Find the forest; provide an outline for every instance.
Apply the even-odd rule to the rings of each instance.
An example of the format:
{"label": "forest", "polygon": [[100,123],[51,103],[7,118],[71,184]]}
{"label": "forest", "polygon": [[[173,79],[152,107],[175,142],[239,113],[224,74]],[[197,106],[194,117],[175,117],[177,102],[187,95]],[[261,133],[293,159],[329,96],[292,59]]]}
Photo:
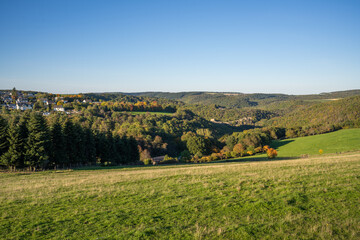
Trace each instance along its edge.
{"label": "forest", "polygon": [[[50,169],[100,165],[104,166],[138,164],[153,164],[153,157],[164,156],[161,163],[207,162],[247,156],[267,152],[270,158],[274,156],[268,146],[274,140],[321,134],[344,128],[355,128],[360,126],[360,96],[352,96],[360,93],[358,90],[315,95],[301,96],[274,94],[197,93],[143,93],[127,95],[123,93],[98,93],[66,95],[37,92],[18,91],[15,89],[2,91],[2,108],[0,118],[0,158],[2,168],[11,170],[20,169]],[[24,98],[33,109],[22,110],[10,108],[11,103],[17,103]],[[195,99],[196,104],[181,100],[190,98]],[[60,105],[64,111],[56,111]],[[249,104],[242,105],[244,98]]]}

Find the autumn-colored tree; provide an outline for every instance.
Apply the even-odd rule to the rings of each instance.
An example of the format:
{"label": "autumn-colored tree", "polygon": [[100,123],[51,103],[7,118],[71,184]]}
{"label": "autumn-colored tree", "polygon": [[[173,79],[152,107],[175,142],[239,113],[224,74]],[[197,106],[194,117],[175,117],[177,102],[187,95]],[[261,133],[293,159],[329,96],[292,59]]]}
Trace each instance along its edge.
{"label": "autumn-colored tree", "polygon": [[269,148],[267,151],[267,155],[269,159],[273,159],[273,158],[277,157],[278,154],[276,150],[272,148]]}
{"label": "autumn-colored tree", "polygon": [[233,151],[239,154],[245,151],[245,146],[244,148],[243,144],[239,143],[237,144],[233,147]]}

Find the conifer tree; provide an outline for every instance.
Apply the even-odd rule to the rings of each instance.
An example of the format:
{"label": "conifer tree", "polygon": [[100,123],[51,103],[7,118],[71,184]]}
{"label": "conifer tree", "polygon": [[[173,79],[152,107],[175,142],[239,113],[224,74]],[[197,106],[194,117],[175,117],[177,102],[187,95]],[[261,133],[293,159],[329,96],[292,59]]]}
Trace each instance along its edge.
{"label": "conifer tree", "polygon": [[108,162],[111,162],[111,164],[114,164],[116,158],[115,154],[116,155],[115,145],[112,133],[109,130],[106,135],[107,142],[106,151],[107,156],[106,157]]}
{"label": "conifer tree", "polygon": [[128,140],[128,146],[129,150],[130,162],[135,162],[139,161],[140,155],[139,156],[138,144],[136,140],[132,137],[131,136]]}
{"label": "conifer tree", "polygon": [[114,146],[115,150],[114,161],[116,165],[122,164],[124,162],[123,153],[123,144],[122,140],[119,135],[115,135],[114,140]]}
{"label": "conifer tree", "polygon": [[27,140],[26,159],[28,165],[34,170],[40,167],[44,167],[47,165],[49,157],[48,158],[49,140],[49,135],[47,125],[42,115],[36,113],[32,113],[28,125],[29,135]]}
{"label": "conifer tree", "polygon": [[86,161],[85,156],[85,140],[82,127],[78,124],[77,123],[73,125],[73,130],[74,128],[73,135],[74,139],[72,144],[75,146],[75,151],[74,156],[73,163],[77,165],[82,164]]}
{"label": "conifer tree", "polygon": [[85,136],[85,152],[86,160],[88,164],[92,165],[96,164],[96,149],[94,135],[92,131],[88,128],[86,128],[84,132]]}
{"label": "conifer tree", "polygon": [[51,128],[50,133],[50,164],[56,168],[60,165],[65,163],[66,157],[64,136],[62,131],[62,127],[58,121],[56,121]]}
{"label": "conifer tree", "polygon": [[72,122],[70,121],[72,120],[67,120],[64,125],[63,130],[65,142],[65,147],[66,157],[64,162],[66,165],[71,167],[71,164],[74,164],[76,161],[76,147],[74,144],[75,138],[74,127]]}
{"label": "conifer tree", "polygon": [[8,135],[8,124],[6,120],[2,117],[0,115],[0,156],[6,152],[7,152],[8,148],[9,148]]}
{"label": "conifer tree", "polygon": [[104,163],[109,161],[109,143],[107,138],[105,134],[101,133],[97,133],[96,138],[96,154],[99,159],[101,164],[105,164]]}
{"label": "conifer tree", "polygon": [[13,119],[12,119],[11,123],[8,129],[8,137],[9,147],[7,152],[2,155],[1,159],[3,164],[7,166],[12,170],[10,171],[16,170],[16,166],[17,167],[23,166],[24,156],[22,140],[20,133],[20,128],[18,123],[18,119],[17,117]]}

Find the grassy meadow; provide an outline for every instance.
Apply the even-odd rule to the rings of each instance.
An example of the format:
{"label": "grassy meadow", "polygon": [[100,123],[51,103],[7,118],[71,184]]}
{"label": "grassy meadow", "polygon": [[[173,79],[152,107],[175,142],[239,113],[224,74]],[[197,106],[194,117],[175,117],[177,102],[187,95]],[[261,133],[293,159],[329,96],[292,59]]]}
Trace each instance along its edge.
{"label": "grassy meadow", "polygon": [[319,155],[319,150],[322,149],[324,154],[329,153],[336,153],[347,152],[351,151],[360,150],[360,128],[354,129],[345,129],[325,134],[289,139],[274,141],[270,146],[276,148],[279,154],[278,157],[299,157],[302,155]]}
{"label": "grassy meadow", "polygon": [[320,156],[294,160],[278,160],[255,162],[239,162],[147,167],[128,167],[113,169],[61,171],[51,171],[32,173],[0,173],[0,239],[7,239],[360,239],[360,151],[340,155]]}

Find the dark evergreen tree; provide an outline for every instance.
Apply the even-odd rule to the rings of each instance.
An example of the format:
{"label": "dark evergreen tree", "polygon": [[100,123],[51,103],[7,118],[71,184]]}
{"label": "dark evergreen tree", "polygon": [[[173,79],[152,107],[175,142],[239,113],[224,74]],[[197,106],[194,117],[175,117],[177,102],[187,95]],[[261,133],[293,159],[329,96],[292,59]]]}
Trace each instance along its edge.
{"label": "dark evergreen tree", "polygon": [[123,153],[123,144],[122,140],[119,135],[115,135],[114,138],[114,146],[115,150],[114,157],[114,161],[116,165],[122,164],[124,162]]}
{"label": "dark evergreen tree", "polygon": [[109,164],[114,165],[116,160],[116,151],[114,139],[112,134],[109,130],[106,135],[107,142],[106,151],[107,156],[107,160]]}
{"label": "dark evergreen tree", "polygon": [[53,124],[53,125],[50,130],[50,165],[56,168],[66,163],[67,156],[66,153],[64,136],[62,130],[61,124],[57,121]]}
{"label": "dark evergreen tree", "polygon": [[110,151],[110,145],[107,136],[103,133],[98,133],[96,136],[96,150],[98,159],[101,164],[105,164],[109,162],[110,162],[110,154],[109,149]]}
{"label": "dark evergreen tree", "polygon": [[16,116],[16,118],[12,119],[11,123],[8,129],[8,137],[9,147],[7,152],[2,155],[1,159],[3,164],[9,167],[11,171],[16,170],[17,167],[19,167],[23,166],[24,161],[24,157],[23,144],[22,145],[23,140],[21,137],[20,131],[20,127],[18,121],[19,120]]}
{"label": "dark evergreen tree", "polygon": [[74,126],[71,120],[67,120],[64,125],[63,130],[64,137],[65,143],[65,149],[66,155],[64,161],[64,165],[71,167],[72,165],[76,163],[76,154],[77,156],[76,149],[76,145],[74,144],[76,136],[75,137]]}
{"label": "dark evergreen tree", "polygon": [[27,140],[26,153],[26,162],[31,169],[35,170],[40,167],[44,168],[47,166],[49,159],[48,153],[49,149],[49,134],[46,122],[42,115],[36,113],[32,113],[28,125],[29,135]]}
{"label": "dark evergreen tree", "polygon": [[73,144],[75,147],[75,153],[74,155],[75,159],[73,159],[73,163],[79,166],[80,165],[84,164],[86,160],[85,155],[85,135],[84,135],[82,127],[78,124],[77,123],[73,125],[74,133],[73,131],[74,137]]}
{"label": "dark evergreen tree", "polygon": [[131,136],[128,140],[128,145],[129,153],[128,151],[129,157],[129,161],[131,162],[135,162],[139,161],[140,157],[138,148],[138,144],[136,140],[132,137]]}
{"label": "dark evergreen tree", "polygon": [[[19,132],[21,141],[21,145],[22,151],[23,159],[22,163],[25,164],[26,153],[28,136],[29,135],[28,126],[29,119],[30,117],[28,112],[25,112],[25,114],[21,116],[20,120],[19,121]],[[19,167],[25,167],[25,165],[23,165]]]}
{"label": "dark evergreen tree", "polygon": [[84,131],[85,139],[85,150],[86,162],[91,165],[95,165],[96,163],[96,148],[94,136],[93,132],[88,128],[87,127]]}
{"label": "dark evergreen tree", "polygon": [[[128,138],[126,136],[122,136],[120,141],[119,143],[118,150],[120,157],[121,155],[122,164],[127,164],[131,162],[131,151]],[[139,151],[138,148],[137,151]]]}
{"label": "dark evergreen tree", "polygon": [[7,152],[8,148],[9,148],[8,135],[8,124],[6,120],[2,117],[0,115],[0,156],[6,152]]}

